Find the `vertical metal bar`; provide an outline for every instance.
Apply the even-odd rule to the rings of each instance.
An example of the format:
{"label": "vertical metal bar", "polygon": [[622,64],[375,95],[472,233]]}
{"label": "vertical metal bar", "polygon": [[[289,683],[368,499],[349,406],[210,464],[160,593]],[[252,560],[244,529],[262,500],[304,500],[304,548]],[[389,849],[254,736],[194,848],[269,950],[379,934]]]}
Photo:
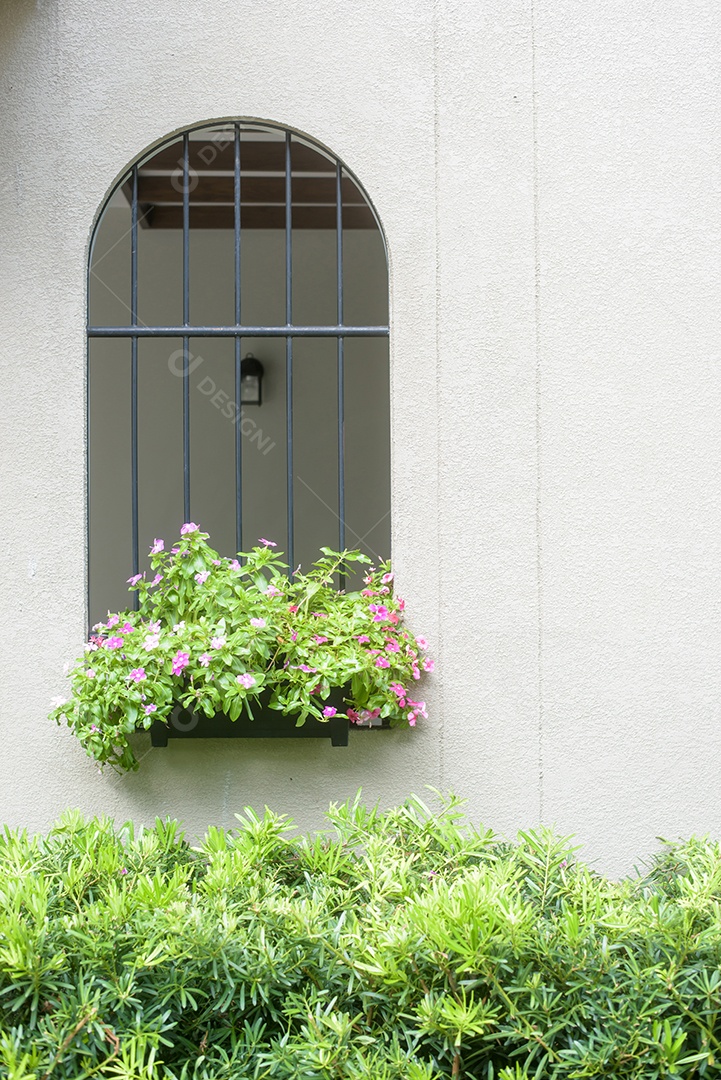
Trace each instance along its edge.
{"label": "vertical metal bar", "polygon": [[[131,491],[132,575],[139,574],[139,509],[138,440],[138,338],[134,335],[131,339]],[[131,233],[131,326],[137,326],[138,322],[137,302],[138,298],[138,170],[135,164],[132,174]],[[133,607],[137,610],[139,603],[139,595],[137,591],[133,593]]]}
{"label": "vertical metal bar", "polygon": [[[339,531],[339,550],[343,552],[346,544],[345,473],[344,421],[344,338],[340,335],[337,340],[337,365],[338,461],[338,509]],[[342,164],[336,161],[336,202],[337,266],[337,323],[341,327],[344,319],[343,302],[343,227],[342,186]],[[339,577],[339,587],[344,590],[346,582],[345,574],[341,573]]]}
{"label": "vertical metal bar", "polygon": [[[235,400],[236,410],[235,433],[235,474],[236,488],[235,492],[236,512],[236,552],[243,548],[242,531],[242,445],[240,419],[241,414],[241,338],[237,334],[234,339],[235,355]],[[234,170],[234,260],[235,287],[235,326],[241,325],[241,183],[240,126],[237,122],[234,127],[235,143]]]}
{"label": "vertical metal bar", "polygon": [[337,160],[336,165],[336,221],[337,243],[337,320],[338,326],[342,326],[344,317],[343,278],[343,219],[342,196],[342,164]]}
{"label": "vertical metal bar", "polygon": [[[294,569],[294,483],[293,442],[293,339],[289,334],[286,338],[286,428],[287,450],[287,553],[290,575]],[[291,156],[291,133],[287,130],[285,140],[285,222],[286,256],[286,326],[292,325],[292,187]]]}
{"label": "vertical metal bar", "polygon": [[[184,521],[190,521],[190,395],[189,372],[189,336],[184,334],[183,339],[183,467]],[[189,136],[187,132],[183,138],[183,325],[188,328],[190,319],[189,252]]]}

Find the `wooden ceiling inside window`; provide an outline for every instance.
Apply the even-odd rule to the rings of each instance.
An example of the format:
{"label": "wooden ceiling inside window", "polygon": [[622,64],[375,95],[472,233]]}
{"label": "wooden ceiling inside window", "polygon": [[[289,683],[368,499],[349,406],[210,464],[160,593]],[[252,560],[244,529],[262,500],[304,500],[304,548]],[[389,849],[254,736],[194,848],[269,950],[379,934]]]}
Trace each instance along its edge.
{"label": "wooden ceiling inside window", "polygon": [[[189,196],[190,227],[196,229],[234,229],[234,143],[190,141],[189,148],[190,189]],[[243,140],[241,146],[241,228],[285,229],[285,142]],[[336,176],[334,164],[308,146],[293,142],[291,148],[292,226],[301,229],[336,229]],[[183,167],[182,142],[162,150],[138,168],[138,215],[142,227],[153,229],[181,229],[183,222]],[[370,229],[376,227],[375,219],[361,191],[348,176],[342,180],[343,224],[346,229]],[[129,202],[132,198],[132,187],[129,180],[122,188]]]}

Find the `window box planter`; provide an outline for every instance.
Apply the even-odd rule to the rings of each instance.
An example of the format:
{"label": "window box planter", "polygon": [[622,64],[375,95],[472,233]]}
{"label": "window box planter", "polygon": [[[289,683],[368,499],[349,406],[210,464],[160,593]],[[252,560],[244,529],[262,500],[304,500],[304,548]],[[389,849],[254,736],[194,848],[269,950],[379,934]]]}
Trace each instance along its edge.
{"label": "window box planter", "polygon": [[[293,717],[269,708],[270,692],[264,690],[253,710],[253,719],[243,712],[236,721],[221,712],[211,718],[177,706],[170,715],[168,723],[158,720],[154,721],[150,729],[151,745],[155,747],[167,747],[169,740],[217,738],[301,738],[330,739],[332,746],[347,746],[350,723],[345,713],[322,721],[308,715],[302,726],[294,726]],[[333,689],[324,704],[335,706],[340,711],[344,709],[342,689]]]}
{"label": "window box planter", "polygon": [[367,568],[360,592],[336,587],[370,559],[358,552],[335,553],[326,548],[308,573],[288,573],[269,540],[234,559],[222,558],[206,544],[207,535],[193,522],[183,525],[180,539],[168,552],[160,539],[151,548],[152,581],[137,572],[128,581],[139,594],[136,608],[113,614],[95,626],[82,656],[70,671],[71,697],[54,702],[53,719],[69,724],[93,759],[123,771],[139,766],[129,736],[140,729],[150,731],[152,744],[160,747],[177,738],[330,738],[332,745],[348,745],[349,724],[362,729],[415,726],[418,716],[427,717],[424,701],[415,700],[417,681],[434,666],[425,655],[426,643],[403,626],[404,601],[393,593],[393,574],[387,564]]}

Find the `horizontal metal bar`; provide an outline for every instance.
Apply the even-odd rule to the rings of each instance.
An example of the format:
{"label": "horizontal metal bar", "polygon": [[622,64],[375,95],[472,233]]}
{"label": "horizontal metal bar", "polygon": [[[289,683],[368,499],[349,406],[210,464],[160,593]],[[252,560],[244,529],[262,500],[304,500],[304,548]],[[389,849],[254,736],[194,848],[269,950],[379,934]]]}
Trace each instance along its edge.
{"label": "horizontal metal bar", "polygon": [[137,326],[89,326],[87,332],[89,337],[141,337],[145,338],[156,337],[299,337],[380,337],[389,335],[389,327],[380,325],[370,326],[346,326],[342,325],[330,326],[251,326],[238,325],[234,326],[159,326],[155,327]]}

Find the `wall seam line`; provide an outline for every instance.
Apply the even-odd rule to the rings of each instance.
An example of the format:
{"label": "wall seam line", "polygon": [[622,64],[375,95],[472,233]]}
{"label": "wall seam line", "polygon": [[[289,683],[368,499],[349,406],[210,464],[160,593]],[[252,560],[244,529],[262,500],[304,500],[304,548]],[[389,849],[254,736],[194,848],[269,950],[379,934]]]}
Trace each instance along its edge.
{"label": "wall seam line", "polygon": [[541,401],[541,289],[539,159],[536,65],[536,0],[530,0],[531,62],[532,144],[533,202],[534,309],[535,388],[535,439],[536,489],[535,512],[537,617],[537,750],[539,823],[544,819],[544,708],[543,647],[544,641],[543,598],[542,496]]}
{"label": "wall seam line", "polygon": [[[433,62],[433,142],[434,164],[434,195],[435,297],[434,326],[436,370],[435,377],[436,403],[436,547],[438,571],[437,597],[438,611],[436,624],[438,629],[437,653],[440,662],[443,642],[442,621],[443,607],[442,603],[443,587],[440,553],[441,549],[440,503],[441,481],[441,426],[438,419],[440,410],[441,392],[440,327],[441,292],[440,253],[440,201],[439,196],[440,174],[440,82],[439,59],[440,52],[439,33],[441,0],[435,0],[433,7],[432,38]],[[438,786],[444,793],[446,779],[444,694],[441,688],[439,696],[439,739],[438,762]]]}

